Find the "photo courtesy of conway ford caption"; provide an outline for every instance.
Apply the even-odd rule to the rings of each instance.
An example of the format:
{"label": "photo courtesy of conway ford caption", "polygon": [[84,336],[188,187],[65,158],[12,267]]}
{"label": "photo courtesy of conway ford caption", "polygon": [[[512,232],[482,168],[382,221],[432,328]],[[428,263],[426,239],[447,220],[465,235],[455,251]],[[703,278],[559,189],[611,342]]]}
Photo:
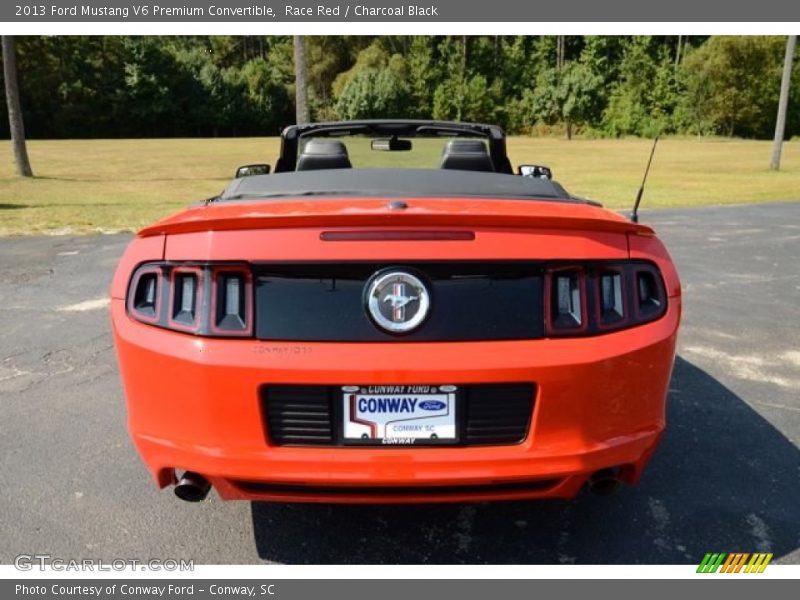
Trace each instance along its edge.
{"label": "photo courtesy of conway ford caption", "polygon": [[[141,230],[121,259],[111,287],[113,333],[127,400],[130,434],[158,487],[174,486],[179,498],[199,502],[214,488],[221,498],[297,502],[410,503],[573,497],[585,486],[602,495],[638,481],[664,430],[666,398],[681,311],[681,287],[673,262],[652,229],[590,201],[571,196],[542,164],[510,165],[504,132],[496,126],[438,121],[382,120],[306,124],[285,128],[276,165],[255,162],[241,167],[223,193]],[[369,154],[369,169],[358,162]]]}

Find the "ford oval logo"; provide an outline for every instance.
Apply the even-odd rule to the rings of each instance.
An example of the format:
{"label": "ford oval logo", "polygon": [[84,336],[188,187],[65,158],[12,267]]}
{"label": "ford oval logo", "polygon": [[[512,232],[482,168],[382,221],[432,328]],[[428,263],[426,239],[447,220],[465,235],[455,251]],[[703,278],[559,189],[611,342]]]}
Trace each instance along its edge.
{"label": "ford oval logo", "polygon": [[428,400],[420,403],[420,408],[427,411],[434,411],[441,410],[447,407],[444,402],[436,400]]}

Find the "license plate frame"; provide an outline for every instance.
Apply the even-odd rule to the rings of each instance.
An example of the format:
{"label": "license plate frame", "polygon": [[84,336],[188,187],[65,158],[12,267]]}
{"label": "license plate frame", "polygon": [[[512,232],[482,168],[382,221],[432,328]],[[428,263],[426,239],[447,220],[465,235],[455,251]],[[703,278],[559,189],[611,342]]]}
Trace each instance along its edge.
{"label": "license plate frame", "polygon": [[[346,446],[364,446],[390,448],[417,446],[452,446],[461,444],[462,423],[464,415],[461,389],[453,385],[427,385],[421,384],[401,385],[376,385],[342,386],[338,389],[335,404],[337,408],[335,412],[340,443]],[[354,429],[349,422],[352,412],[353,394],[356,402],[363,397],[369,396],[377,400],[382,397],[395,399],[412,398],[417,399],[417,406],[422,402],[443,402],[446,395],[447,414],[442,414],[441,410],[433,410],[430,416],[395,419],[389,421],[395,424],[406,426],[412,425],[425,427],[433,423],[443,427],[435,427],[436,438],[426,435],[428,430],[409,431],[405,438],[380,436],[374,437],[353,437]],[[364,423],[356,422],[362,435],[367,427]],[[375,423],[378,427],[378,435],[382,431],[381,426],[385,420],[380,420]],[[419,414],[415,412],[406,414]]]}

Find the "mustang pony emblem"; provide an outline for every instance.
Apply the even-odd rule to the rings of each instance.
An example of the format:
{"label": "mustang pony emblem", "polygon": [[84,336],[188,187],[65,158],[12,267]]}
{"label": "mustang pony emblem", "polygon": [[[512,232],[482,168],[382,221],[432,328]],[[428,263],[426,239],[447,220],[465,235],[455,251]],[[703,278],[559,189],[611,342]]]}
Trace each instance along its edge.
{"label": "mustang pony emblem", "polygon": [[394,333],[402,333],[410,331],[418,326],[426,318],[430,305],[430,300],[428,292],[422,281],[415,276],[401,271],[377,274],[368,285],[367,298],[367,307],[373,320],[379,327]]}
{"label": "mustang pony emblem", "polygon": [[419,299],[419,296],[405,296],[406,284],[402,283],[395,283],[393,287],[393,293],[384,297],[383,302],[389,302],[393,310],[392,320],[396,322],[401,322],[405,320],[405,307],[410,303]]}

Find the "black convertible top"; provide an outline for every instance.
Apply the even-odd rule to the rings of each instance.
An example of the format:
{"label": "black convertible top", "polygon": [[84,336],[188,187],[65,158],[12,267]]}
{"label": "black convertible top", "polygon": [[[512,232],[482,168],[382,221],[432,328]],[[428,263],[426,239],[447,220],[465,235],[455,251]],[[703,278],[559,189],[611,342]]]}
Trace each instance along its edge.
{"label": "black convertible top", "polygon": [[571,196],[559,183],[551,180],[495,173],[431,169],[327,169],[312,171],[287,172],[236,178],[215,201],[226,201],[244,199],[270,199],[314,196],[385,197],[465,197],[482,198],[537,199],[572,202],[586,202]]}

